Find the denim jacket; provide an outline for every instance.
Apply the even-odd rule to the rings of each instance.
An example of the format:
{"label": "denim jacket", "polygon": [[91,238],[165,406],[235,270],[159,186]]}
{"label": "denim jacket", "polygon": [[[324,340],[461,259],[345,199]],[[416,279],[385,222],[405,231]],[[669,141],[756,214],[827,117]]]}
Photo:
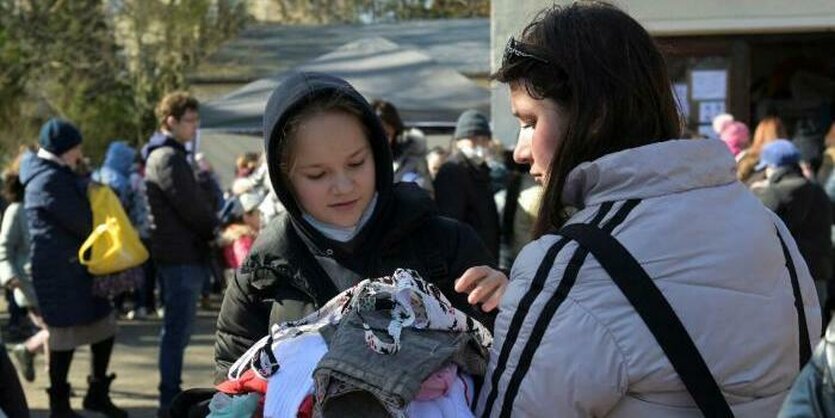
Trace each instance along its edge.
{"label": "denim jacket", "polygon": [[815,350],[811,359],[803,369],[795,381],[780,410],[778,418],[827,417],[835,417],[835,380],[833,372],[833,365],[835,365],[835,320],[827,326],[825,338],[820,341]]}

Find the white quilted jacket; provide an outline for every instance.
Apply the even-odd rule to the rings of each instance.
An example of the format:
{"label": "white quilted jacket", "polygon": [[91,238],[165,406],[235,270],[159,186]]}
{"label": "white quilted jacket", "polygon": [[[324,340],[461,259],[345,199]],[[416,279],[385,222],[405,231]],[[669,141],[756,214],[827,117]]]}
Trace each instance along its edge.
{"label": "white quilted jacket", "polygon": [[[566,204],[582,208],[568,223],[595,222],[613,227],[613,234],[642,265],[677,313],[702,355],[737,417],[774,417],[799,370],[798,318],[789,273],[777,234],[783,234],[796,267],[812,346],[817,344],[822,325],[814,284],[792,238],[780,220],[735,179],[733,158],[723,143],[713,140],[676,140],[611,154],[572,170],[562,197]],[[516,260],[495,327],[495,342],[485,383],[478,400],[479,415],[498,418],[502,410],[511,417],[697,417],[702,416],[675,371],[634,309],[592,255],[579,259],[579,269],[568,264],[579,247],[571,241],[558,252],[554,264],[540,289],[532,282],[547,251],[561,238],[550,234],[527,245]],[[630,212],[624,202],[632,198],[639,201]],[[545,307],[549,302],[558,308],[550,318]],[[514,316],[524,317],[520,327],[511,327]],[[568,294],[555,292],[562,283]],[[502,349],[510,355],[501,362]],[[572,287],[563,282],[576,279]]]}

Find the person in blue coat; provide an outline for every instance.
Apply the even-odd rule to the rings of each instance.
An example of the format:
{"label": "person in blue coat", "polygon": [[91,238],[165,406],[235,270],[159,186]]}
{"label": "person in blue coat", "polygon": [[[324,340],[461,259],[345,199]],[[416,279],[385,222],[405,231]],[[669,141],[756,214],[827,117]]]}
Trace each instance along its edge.
{"label": "person in blue coat", "polygon": [[31,271],[33,284],[40,304],[43,317],[49,331],[50,417],[79,417],[70,407],[70,386],[67,379],[75,348],[82,345],[91,345],[92,357],[92,373],[88,378],[89,388],[83,402],[84,409],[101,412],[110,417],[128,417],[127,413],[113,405],[109,396],[109,387],[115,375],[108,375],[107,371],[116,333],[116,324],[109,300],[92,294],[93,278],[79,261],[78,250],[93,229],[91,208],[86,193],[87,183],[75,172],[84,156],[81,149],[82,136],[78,129],[69,122],[52,118],[44,124],[39,135],[39,151],[24,158],[20,176],[25,188],[24,207],[26,211],[31,238]]}
{"label": "person in blue coat", "polygon": [[129,208],[132,204],[132,189],[130,179],[133,164],[138,152],[123,141],[114,141],[109,144],[102,167],[94,173],[94,180],[107,185],[116,193],[126,211],[129,212]]}
{"label": "person in blue coat", "polygon": [[[109,145],[102,166],[92,174],[93,180],[108,186],[116,193],[122,206],[140,237],[147,240],[149,232],[149,210],[146,193],[140,188],[144,186],[143,181],[137,172],[134,164],[138,156],[138,151],[124,141],[114,140]],[[131,319],[144,316],[149,310],[153,310],[153,293],[155,285],[154,275],[146,274],[144,283],[134,291],[132,296],[134,310],[126,316]],[[128,295],[122,294],[114,299],[115,308],[120,312]],[[143,269],[148,269],[148,266],[143,265]]]}

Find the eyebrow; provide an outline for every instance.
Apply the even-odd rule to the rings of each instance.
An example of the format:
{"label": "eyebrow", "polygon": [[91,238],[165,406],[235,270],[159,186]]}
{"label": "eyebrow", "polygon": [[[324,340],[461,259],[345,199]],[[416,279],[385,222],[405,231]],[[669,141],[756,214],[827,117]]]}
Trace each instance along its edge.
{"label": "eyebrow", "polygon": [[[371,146],[367,145],[366,145],[349,155],[348,158],[349,159],[353,158],[365,151],[369,150]],[[298,169],[303,169],[320,168],[324,165],[322,164],[309,164],[311,165],[299,166]]]}

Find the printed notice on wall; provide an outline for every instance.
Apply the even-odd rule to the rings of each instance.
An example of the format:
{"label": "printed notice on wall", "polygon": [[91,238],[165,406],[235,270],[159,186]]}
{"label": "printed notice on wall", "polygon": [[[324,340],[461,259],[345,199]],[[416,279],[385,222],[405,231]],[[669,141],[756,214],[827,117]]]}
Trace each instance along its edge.
{"label": "printed notice on wall", "polygon": [[694,70],[691,74],[692,99],[697,101],[702,100],[720,100],[725,99],[727,88],[727,70]]}
{"label": "printed notice on wall", "polygon": [[699,102],[699,120],[698,118],[700,124],[707,124],[712,123],[713,119],[720,114],[725,113],[725,101],[705,101],[703,102]]}
{"label": "printed notice on wall", "polygon": [[688,97],[688,85],[685,83],[677,83],[673,85],[675,97],[681,113],[684,118],[687,119],[690,113]]}
{"label": "printed notice on wall", "polygon": [[717,135],[716,134],[713,130],[712,125],[699,125],[698,128],[698,134],[703,137],[708,138],[717,139]]}

